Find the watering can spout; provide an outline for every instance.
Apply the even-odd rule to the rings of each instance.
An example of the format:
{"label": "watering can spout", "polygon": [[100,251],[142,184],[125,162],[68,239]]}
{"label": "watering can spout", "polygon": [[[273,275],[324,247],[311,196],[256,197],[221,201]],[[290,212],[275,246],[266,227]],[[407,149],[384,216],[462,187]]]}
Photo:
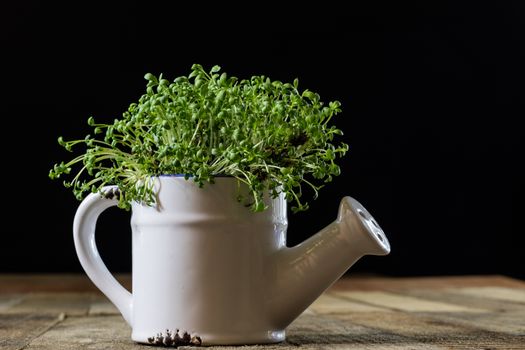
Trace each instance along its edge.
{"label": "watering can spout", "polygon": [[275,288],[270,292],[270,304],[275,326],[284,328],[309,306],[318,296],[335,282],[340,277],[360,258],[365,255],[387,255],[390,251],[390,245],[384,233],[375,220],[361,204],[351,197],[344,197],[340,204],[337,219],[313,236],[296,246],[280,250],[277,255],[276,264],[277,283],[273,284]]}

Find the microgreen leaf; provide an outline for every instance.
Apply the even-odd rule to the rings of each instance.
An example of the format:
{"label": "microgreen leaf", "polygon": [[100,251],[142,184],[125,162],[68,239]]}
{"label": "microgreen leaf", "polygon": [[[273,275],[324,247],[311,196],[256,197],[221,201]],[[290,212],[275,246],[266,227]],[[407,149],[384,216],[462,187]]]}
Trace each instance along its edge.
{"label": "microgreen leaf", "polygon": [[60,137],[58,143],[69,151],[81,144],[86,151],[68,162],[56,164],[49,172],[50,178],[57,179],[70,173],[74,167],[78,169],[72,180],[63,182],[65,186],[72,189],[77,198],[82,199],[86,193],[99,191],[108,184],[117,185],[119,189],[119,206],[128,209],[133,200],[150,205],[155,201],[152,178],[162,174],[184,174],[185,178],[203,186],[212,183],[215,176],[232,176],[249,187],[252,198],[238,198],[244,203],[248,203],[253,211],[262,211],[266,209],[263,198],[267,191],[274,199],[280,191],[284,193],[294,212],[308,209],[308,203],[302,199],[304,183],[313,190],[315,199],[321,186],[340,174],[340,168],[335,162],[348,151],[348,144],[332,142],[335,135],[342,135],[342,131],[329,124],[332,117],[341,112],[340,103],[334,100],[325,105],[317,94],[309,90],[299,91],[297,78],[292,84],[273,81],[265,76],[255,76],[244,81],[220,72],[220,66],[215,66],[207,73],[201,65],[194,64],[189,75],[178,77],[171,83],[165,78],[148,73],[144,77],[147,81],[146,92],[124,112],[121,118],[109,123],[99,123],[91,116],[87,124],[93,128],[92,136],[88,135],[83,139],[67,141]]}

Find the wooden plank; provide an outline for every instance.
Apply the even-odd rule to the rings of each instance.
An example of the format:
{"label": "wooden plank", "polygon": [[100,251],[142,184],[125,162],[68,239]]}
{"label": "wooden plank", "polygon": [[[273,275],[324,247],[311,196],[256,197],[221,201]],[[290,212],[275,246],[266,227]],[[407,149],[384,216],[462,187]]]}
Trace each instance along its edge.
{"label": "wooden plank", "polygon": [[[389,313],[372,313],[338,314],[334,316],[340,319],[347,320],[353,323],[376,328],[391,333],[400,335],[410,339],[415,343],[431,344],[448,348],[461,349],[465,347],[475,349],[523,349],[525,345],[525,338],[517,334],[494,332],[474,322],[458,322],[457,316],[462,317],[463,315],[455,313],[446,314],[440,313],[419,313],[391,312]],[[482,321],[489,320],[492,314],[480,314],[474,313],[466,316],[475,317]]]}
{"label": "wooden plank", "polygon": [[439,313],[427,314],[437,319],[451,324],[480,329],[486,332],[493,332],[492,336],[495,338],[505,338],[504,334],[518,337],[521,341],[521,344],[525,344],[525,318],[523,313],[519,312],[505,312],[499,313],[492,312],[488,313]]}
{"label": "wooden plank", "polygon": [[520,312],[525,315],[525,306],[524,304],[492,298],[487,298],[481,295],[483,293],[462,293],[462,289],[453,288],[453,289],[434,290],[428,289],[416,289],[403,291],[404,295],[440,302],[444,302],[471,308],[483,309],[489,312],[499,313],[504,312]]}
{"label": "wooden plank", "polygon": [[484,310],[476,308],[465,307],[458,305],[442,302],[429,300],[403,295],[386,292],[376,292],[372,291],[368,292],[350,291],[351,292],[333,290],[332,293],[339,296],[352,300],[362,302],[371,305],[388,308],[394,310],[412,312],[420,312],[424,311],[435,312],[483,312]]}
{"label": "wooden plank", "polygon": [[8,294],[4,295],[0,294],[0,312],[6,311],[6,310],[19,303],[23,300],[24,296],[20,294]]}
{"label": "wooden plank", "polygon": [[[416,349],[424,350],[447,349],[521,349],[523,342],[521,337],[503,337],[471,328],[463,328],[440,322],[427,315],[411,314],[396,312],[382,312],[378,313],[357,313],[348,317],[339,314],[335,317],[303,315],[289,327],[287,343],[265,346],[244,346],[245,350],[258,349],[373,349],[377,350]],[[57,325],[31,342],[27,349],[42,350],[61,349],[144,349],[144,346],[135,344],[130,340],[130,330],[120,316],[94,316],[92,317],[72,317]],[[208,347],[215,350],[238,349],[238,347]],[[180,349],[192,349],[184,347]]]}
{"label": "wooden plank", "polygon": [[[287,341],[293,345],[302,349],[386,349],[390,350],[397,349],[419,349],[423,350],[446,349],[438,345],[432,344],[419,344],[412,339],[404,336],[372,327],[360,325],[350,321],[329,315],[303,315],[295,321],[290,326],[287,332]],[[388,314],[391,312],[384,312],[380,314]],[[364,315],[367,313],[357,313]]]}
{"label": "wooden plank", "polygon": [[478,287],[476,288],[465,288],[457,289],[456,292],[465,295],[505,301],[507,301],[525,304],[525,288],[517,288],[495,287]]}
{"label": "wooden plank", "polygon": [[[521,337],[504,337],[495,333],[480,331],[467,331],[456,325],[433,319],[434,313],[410,320],[410,313],[385,312],[380,314],[364,313],[357,313],[350,318],[340,315],[335,316],[347,322],[337,322],[330,318],[315,316],[302,316],[288,328],[288,343],[262,347],[256,346],[242,347],[246,349],[300,348],[307,349],[461,349],[465,348],[521,349],[525,339]],[[97,317],[72,317],[39,337],[27,349],[80,349],[88,347],[92,349],[113,348],[111,349],[138,348],[129,338],[129,330],[120,316],[101,316]],[[236,347],[212,347],[209,349],[232,349]]]}
{"label": "wooden plank", "polygon": [[[131,339],[130,335],[131,331],[129,327],[120,316],[91,316],[87,317],[71,317],[40,336],[30,343],[26,350],[74,350],[78,349],[103,350],[110,349],[114,350],[127,349],[133,350],[156,349],[162,349],[162,347],[150,347],[135,343]],[[284,349],[288,344],[281,344],[266,346],[262,345],[242,347],[246,350],[257,349]],[[218,350],[233,349],[238,349],[238,347],[206,347],[206,349],[214,349]],[[195,350],[195,347],[179,347],[178,349],[187,349]]]}
{"label": "wooden plank", "polygon": [[130,329],[120,316],[98,316],[96,317],[69,317],[32,341],[26,349],[56,350],[75,349],[84,349],[88,348],[94,350],[101,349],[140,349],[144,350],[144,347],[134,344],[130,338]]}
{"label": "wooden plank", "polygon": [[[295,349],[299,347],[303,349],[383,349],[387,350],[408,349],[434,350],[445,348],[431,344],[421,344],[413,343],[410,339],[386,332],[381,332],[374,329],[322,316],[303,315],[289,327],[287,342],[273,345],[264,345],[244,346],[243,349]],[[120,316],[92,316],[88,317],[70,317],[32,341],[26,349],[39,350],[86,349],[144,349],[144,346],[133,343],[130,338],[130,330]],[[208,347],[207,349],[223,350],[228,349],[238,349],[238,347]],[[182,347],[179,349],[196,349],[188,347]]]}
{"label": "wooden plank", "polygon": [[15,314],[28,313],[26,314],[36,313],[43,314],[41,313],[55,314],[64,313],[68,315],[87,315],[89,309],[93,298],[93,293],[32,293],[26,295],[22,300],[3,312]]}
{"label": "wooden plank", "polygon": [[120,315],[120,313],[116,307],[104,296],[97,297],[91,302],[88,313],[90,316],[99,315]]}
{"label": "wooden plank", "polygon": [[333,316],[339,319],[347,321],[367,327],[375,328],[384,331],[410,338],[416,338],[420,341],[428,341],[438,337],[446,337],[452,334],[461,336],[469,333],[470,329],[451,324],[444,322],[439,322],[432,318],[424,316],[420,313],[394,312],[378,312],[345,314],[337,314]]}
{"label": "wooden plank", "polygon": [[63,319],[63,315],[37,314],[0,314],[0,350],[16,350],[21,349],[28,345],[31,341],[57,324]]}
{"label": "wooden plank", "polygon": [[351,274],[342,278],[330,288],[334,290],[355,291],[394,291],[416,289],[434,289],[472,287],[480,287],[484,286],[489,287],[497,286],[501,287],[518,288],[525,288],[525,281],[518,280],[503,276],[495,275],[471,276],[449,276],[415,277],[392,277],[370,276],[360,276]]}
{"label": "wooden plank", "polygon": [[[485,310],[481,312],[446,312],[449,310],[433,310],[432,313],[427,312],[427,316],[432,317],[437,320],[442,322],[459,326],[478,329],[487,332],[493,332],[493,338],[512,336],[525,336],[525,305],[511,301],[507,301],[491,298],[485,298],[483,293],[461,293],[461,289],[453,288],[455,289],[434,290],[426,289],[410,290],[404,291],[405,295],[429,300],[457,305],[462,305],[467,308],[472,309]],[[521,340],[525,345],[525,337]]]}
{"label": "wooden plank", "polygon": [[369,312],[386,311],[390,311],[389,309],[373,306],[359,302],[355,302],[329,293],[326,293],[321,296],[309,307],[314,313],[323,314],[342,314],[360,312]]}

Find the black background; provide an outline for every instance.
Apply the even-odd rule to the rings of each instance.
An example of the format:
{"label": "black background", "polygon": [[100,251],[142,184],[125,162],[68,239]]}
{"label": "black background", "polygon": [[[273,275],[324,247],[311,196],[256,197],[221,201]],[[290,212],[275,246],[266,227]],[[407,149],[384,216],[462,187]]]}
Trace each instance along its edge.
{"label": "black background", "polygon": [[[87,3],[73,5],[26,2],[1,10],[2,100],[2,198],[8,210],[3,210],[0,243],[0,272],[81,272],[72,243],[71,222],[78,203],[70,192],[46,177],[52,164],[71,157],[55,143],[60,134],[69,140],[89,133],[86,120],[91,114],[100,120],[116,118],[145,91],[144,73],[162,73],[170,79],[188,74],[192,63],[199,63],[208,68],[218,63],[229,74],[244,78],[260,73],[282,81],[300,80],[300,87],[318,92],[324,101],[341,100],[344,112],[335,119],[351,149],[342,162],[342,175],[324,189],[308,212],[290,216],[289,243],[295,245],[334,219],[340,197],[350,194],[366,206],[386,232],[394,249],[389,257],[365,257],[352,270],[393,275],[474,274],[504,274],[525,279],[524,238],[522,226],[523,195],[523,128],[517,125],[524,116],[525,6],[521,1],[488,3],[430,2],[358,5],[323,2],[284,7],[282,3],[241,4],[229,7],[192,3],[184,6],[149,3],[141,6],[127,4],[114,8]],[[101,217],[97,234],[100,251],[111,271],[130,271],[130,243],[129,214],[112,208]]]}

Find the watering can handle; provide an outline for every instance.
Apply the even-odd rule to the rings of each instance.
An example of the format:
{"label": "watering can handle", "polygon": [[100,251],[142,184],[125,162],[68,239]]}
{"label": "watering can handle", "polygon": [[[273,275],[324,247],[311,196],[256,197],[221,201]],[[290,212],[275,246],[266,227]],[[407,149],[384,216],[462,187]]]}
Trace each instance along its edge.
{"label": "watering can handle", "polygon": [[118,201],[114,198],[118,190],[117,186],[107,186],[103,188],[103,194],[97,193],[91,193],[84,199],[77,210],[74,220],[73,231],[76,251],[81,264],[86,273],[91,280],[110,300],[118,309],[127,323],[131,325],[132,303],[132,296],[113,276],[104,264],[96,247],[95,234],[96,223],[99,216],[105,209],[117,205]]}

